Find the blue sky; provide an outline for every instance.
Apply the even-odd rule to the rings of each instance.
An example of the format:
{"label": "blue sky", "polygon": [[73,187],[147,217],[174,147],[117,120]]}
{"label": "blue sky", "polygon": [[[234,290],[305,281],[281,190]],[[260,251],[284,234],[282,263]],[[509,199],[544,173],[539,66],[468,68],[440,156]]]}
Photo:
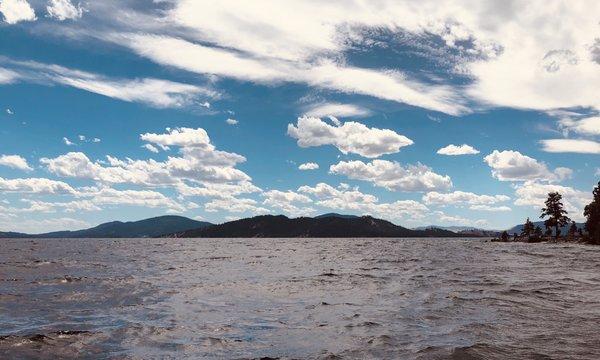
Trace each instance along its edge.
{"label": "blue sky", "polygon": [[600,98],[596,87],[600,80],[600,10],[597,2],[535,2],[505,6],[491,0],[467,4],[461,1],[382,1],[376,6],[361,2],[294,2],[130,1],[75,2],[64,0],[0,0],[0,230],[35,232],[82,228],[113,220],[134,220],[171,213],[216,222],[267,213],[301,216],[330,212],[369,214],[409,227],[433,224],[471,226],[500,229],[522,222],[525,217],[537,218],[547,192],[561,191],[572,218],[579,220],[600,175]]}

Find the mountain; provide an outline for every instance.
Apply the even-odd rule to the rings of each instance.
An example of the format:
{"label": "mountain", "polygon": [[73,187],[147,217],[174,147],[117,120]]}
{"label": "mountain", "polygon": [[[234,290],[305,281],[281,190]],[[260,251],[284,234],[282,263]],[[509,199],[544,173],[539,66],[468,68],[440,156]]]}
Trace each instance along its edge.
{"label": "mountain", "polygon": [[61,231],[34,235],[11,232],[0,232],[0,238],[22,238],[26,237],[37,238],[128,238],[157,237],[162,235],[211,226],[211,223],[193,220],[185,217],[169,215],[151,218],[138,221],[128,222],[115,221],[102,224],[92,228],[74,231]]}
{"label": "mountain", "polygon": [[323,216],[312,218],[308,217],[290,218],[283,216],[263,215],[229,222],[214,226],[181,232],[172,235],[178,237],[229,238],[271,237],[278,238],[313,237],[331,237],[335,238],[346,237],[455,237],[462,236],[453,232],[441,229],[413,230],[395,225],[390,222],[368,216],[357,217]]}
{"label": "mountain", "polygon": [[451,231],[460,235],[470,237],[496,237],[500,235],[500,231],[496,230],[490,230],[472,227],[464,226],[442,226],[430,225],[428,226],[424,226],[413,228],[413,230],[424,230],[439,229]]}
{"label": "mountain", "polygon": [[[520,224],[506,230],[511,235],[515,233],[520,234],[522,231],[524,225]],[[567,234],[568,230],[569,229],[571,224],[570,223],[560,228],[562,229],[561,230],[561,234]],[[541,227],[544,232],[545,230],[545,226],[543,221],[539,221],[537,222],[533,222],[534,226],[540,226],[540,229]],[[576,223],[578,229],[585,229],[585,224],[583,223]],[[553,233],[554,235],[554,230]]]}

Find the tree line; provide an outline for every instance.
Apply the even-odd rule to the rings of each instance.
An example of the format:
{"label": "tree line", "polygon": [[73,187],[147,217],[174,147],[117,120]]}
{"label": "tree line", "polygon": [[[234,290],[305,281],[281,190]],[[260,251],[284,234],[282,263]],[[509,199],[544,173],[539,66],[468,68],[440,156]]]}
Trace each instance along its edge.
{"label": "tree line", "polygon": [[[594,189],[592,202],[584,207],[584,215],[586,219],[584,228],[578,228],[576,223],[570,219],[562,201],[562,195],[558,192],[550,192],[545,202],[545,207],[542,208],[540,218],[544,219],[544,224],[545,230],[531,222],[528,217],[522,228],[521,234],[514,234],[514,241],[520,241],[535,242],[547,240],[553,237],[558,240],[562,237],[561,230],[565,225],[571,224],[563,238],[574,241],[577,240],[593,244],[600,244],[600,181],[598,184]],[[510,241],[510,236],[506,230],[501,235],[501,241]]]}

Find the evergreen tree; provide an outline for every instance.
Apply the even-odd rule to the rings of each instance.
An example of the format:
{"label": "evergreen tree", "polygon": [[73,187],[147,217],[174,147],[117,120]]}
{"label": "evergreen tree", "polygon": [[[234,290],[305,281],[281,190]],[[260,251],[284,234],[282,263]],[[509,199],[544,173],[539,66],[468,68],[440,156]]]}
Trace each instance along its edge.
{"label": "evergreen tree", "polygon": [[567,212],[564,208],[562,201],[562,196],[557,192],[550,192],[545,203],[546,207],[542,209],[542,212],[540,218],[544,219],[544,218],[548,217],[548,219],[544,221],[544,224],[548,230],[554,226],[556,233],[555,235],[557,239],[560,235],[560,228],[565,225],[570,221],[570,218],[566,216]]}
{"label": "evergreen tree", "polygon": [[600,243],[600,182],[598,182],[598,186],[595,187],[593,191],[593,198],[591,203],[585,207],[584,211],[584,215],[587,220],[585,226],[585,228],[589,236],[591,241],[595,243]]}
{"label": "evergreen tree", "polygon": [[569,228],[569,232],[568,232],[570,237],[573,238],[576,236],[577,230],[577,225],[575,221],[572,221],[572,222]]}
{"label": "evergreen tree", "polygon": [[527,218],[522,230],[521,235],[524,236],[528,237],[532,235],[534,231],[534,224],[529,220],[531,219]]}
{"label": "evergreen tree", "polygon": [[543,236],[543,232],[541,227],[540,226],[536,226],[534,230],[534,236],[537,238],[541,238]]}
{"label": "evergreen tree", "polygon": [[503,242],[507,242],[509,238],[509,233],[508,235],[507,231],[503,231],[501,235],[501,239]]}

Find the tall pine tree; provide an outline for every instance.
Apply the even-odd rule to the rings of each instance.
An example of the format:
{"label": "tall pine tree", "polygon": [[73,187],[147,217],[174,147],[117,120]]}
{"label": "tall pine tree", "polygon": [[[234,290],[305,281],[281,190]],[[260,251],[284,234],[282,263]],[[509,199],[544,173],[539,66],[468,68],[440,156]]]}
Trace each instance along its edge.
{"label": "tall pine tree", "polygon": [[556,239],[560,236],[560,228],[565,225],[569,223],[571,219],[565,215],[568,213],[564,208],[562,201],[562,196],[557,192],[550,192],[545,203],[545,208],[543,208],[540,218],[544,219],[544,218],[548,217],[549,218],[543,222],[548,230],[554,226]]}
{"label": "tall pine tree", "polygon": [[596,244],[600,244],[600,182],[598,182],[598,186],[595,187],[593,191],[593,199],[591,203],[585,207],[584,211],[584,215],[587,219],[585,226],[586,231],[587,231],[591,241]]}

